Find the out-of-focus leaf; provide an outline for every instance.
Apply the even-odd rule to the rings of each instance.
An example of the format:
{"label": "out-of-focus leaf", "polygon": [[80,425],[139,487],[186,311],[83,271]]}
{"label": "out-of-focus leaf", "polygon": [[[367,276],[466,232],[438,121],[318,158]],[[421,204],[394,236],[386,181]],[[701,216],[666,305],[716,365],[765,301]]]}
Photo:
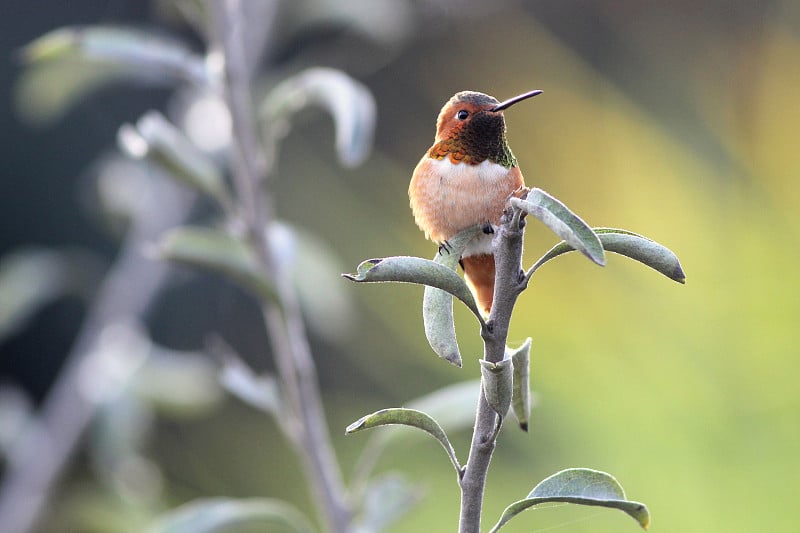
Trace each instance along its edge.
{"label": "out-of-focus leaf", "polygon": [[247,404],[262,411],[278,415],[281,411],[281,401],[276,380],[272,375],[257,375],[238,357],[230,354],[226,354],[223,361],[223,365],[220,375],[220,381],[226,390]]}
{"label": "out-of-focus leaf", "polygon": [[132,72],[141,71],[140,75],[151,78],[168,76],[174,80],[181,79],[201,84],[206,82],[207,76],[203,58],[180,41],[162,34],[128,27],[99,26],[65,27],[54,30],[34,40],[22,49],[21,56],[27,63],[34,63],[78,57],[101,62],[107,62],[128,69]]}
{"label": "out-of-focus leaf", "polygon": [[421,490],[409,484],[403,477],[393,473],[389,473],[371,480],[364,494],[360,515],[353,527],[353,533],[377,533],[384,530],[410,511],[421,500]]}
{"label": "out-of-focus leaf", "polygon": [[50,250],[42,248],[33,247],[17,250],[0,258],[0,341],[20,330],[41,307],[67,293],[81,295],[89,291],[100,274],[100,269],[95,259],[87,253],[74,250]]}
{"label": "out-of-focus leaf", "polygon": [[89,451],[88,455],[95,475],[104,485],[101,489],[136,503],[146,505],[156,505],[163,494],[163,477],[158,465],[144,455],[144,447],[154,427],[154,418],[151,409],[136,397],[128,394],[121,394],[99,407],[88,439]]}
{"label": "out-of-focus leaf", "polygon": [[[445,432],[451,432],[461,431],[472,427],[475,417],[475,411],[478,401],[480,390],[480,380],[471,380],[447,386],[424,396],[408,402],[407,407],[426,413],[437,421]],[[390,428],[374,433],[361,454],[353,476],[353,491],[357,493],[362,490],[370,473],[387,446],[401,442],[405,439],[414,437],[417,433],[401,431]]]}
{"label": "out-of-focus leaf", "polygon": [[[479,380],[469,380],[444,387],[424,396],[408,402],[407,407],[422,411],[435,418],[440,425],[448,432],[458,431],[470,428],[474,422],[475,412],[479,397],[480,385]],[[388,435],[395,432],[383,432]]]}
{"label": "out-of-focus leaf", "polygon": [[319,105],[331,114],[334,121],[336,133],[336,147],[341,162],[348,167],[353,167],[362,163],[367,157],[372,146],[376,112],[374,100],[370,92],[364,85],[342,72],[331,68],[313,67],[293,76],[274,87],[261,104],[260,115],[267,125],[271,134],[278,136],[288,133],[291,116],[298,111],[312,104]]}
{"label": "out-of-focus leaf", "polygon": [[15,109],[23,119],[34,125],[43,125],[59,119],[76,104],[96,89],[128,77],[120,68],[111,65],[91,63],[74,58],[32,65],[22,71],[13,88],[13,100]]}
{"label": "out-of-focus leaf", "polygon": [[159,258],[218,272],[240,283],[253,291],[262,298],[278,301],[274,288],[259,270],[255,254],[248,245],[219,230],[199,227],[180,227],[167,232],[158,243],[155,252]]}
{"label": "out-of-focus leaf", "polygon": [[582,468],[574,468],[561,471],[545,479],[536,486],[525,499],[514,503],[506,508],[497,524],[489,532],[494,533],[516,515],[538,504],[550,502],[561,502],[618,509],[626,513],[636,520],[643,529],[647,529],[650,522],[649,512],[644,504],[627,500],[623,489],[614,477],[604,472]]}
{"label": "out-of-focus leaf", "polygon": [[169,118],[187,138],[191,144],[212,160],[219,162],[226,159],[232,136],[232,118],[223,94],[208,87],[185,86],[179,89],[170,101]]}
{"label": "out-of-focus leaf", "polygon": [[159,170],[155,172],[153,166],[143,161],[129,158],[117,152],[102,156],[93,166],[96,174],[96,182],[91,190],[84,191],[86,207],[99,217],[103,225],[116,235],[121,235],[132,220],[138,220],[146,215],[160,199],[158,193],[158,180],[166,179]]}
{"label": "out-of-focus leaf", "polygon": [[132,320],[120,320],[107,325],[102,330],[92,348],[82,361],[78,383],[81,394],[90,401],[99,406],[105,405],[118,397],[125,391],[129,390],[135,376],[145,363],[153,348],[152,342],[141,324]]}
{"label": "out-of-focus leaf", "polygon": [[529,376],[530,374],[530,360],[531,338],[527,338],[521,346],[514,350],[509,351],[507,355],[512,362],[513,370],[513,385],[512,408],[522,430],[527,432],[529,424],[531,405]]}
{"label": "out-of-focus leaf", "polygon": [[572,246],[598,265],[605,266],[605,258],[602,244],[596,235],[586,223],[571,211],[561,202],[540,189],[534,188],[529,193],[525,200],[511,197],[510,201],[512,205],[526,212],[543,222],[546,226]]}
{"label": "out-of-focus leaf", "polygon": [[281,273],[280,278],[290,280],[296,291],[309,328],[329,341],[341,343],[348,339],[353,327],[353,310],[352,291],[340,281],[341,264],[330,244],[316,236],[299,228],[283,222],[273,222],[268,229],[268,234],[273,257]]}
{"label": "out-of-focus leaf", "polygon": [[[685,275],[678,258],[670,249],[648,238],[626,230],[611,228],[594,228],[605,250],[626,256],[642,263],[661,273],[671,279],[680,283],[685,283]],[[568,242],[561,242],[552,248],[533,265],[529,272],[531,274],[546,262],[562,254],[575,250]]]}
{"label": "out-of-focus leaf", "polygon": [[173,125],[161,114],[155,111],[147,113],[138,120],[135,126],[128,124],[123,125],[118,132],[118,144],[123,151],[133,158],[147,158],[163,168],[169,174],[190,187],[216,200],[223,206],[227,206],[231,203],[229,192],[222,176],[215,164],[196,147]]}
{"label": "out-of-focus leaf", "polygon": [[153,344],[149,357],[135,375],[132,384],[132,389],[138,398],[165,413],[182,416],[204,414],[219,403],[223,395],[218,379],[218,368],[214,361],[206,354],[199,352],[170,350]]}
{"label": "out-of-focus leaf", "polygon": [[0,262],[0,339],[19,329],[40,307],[61,294],[64,288],[64,265],[57,253],[43,249],[26,249],[4,256]]}
{"label": "out-of-focus leaf", "polygon": [[145,531],[149,533],[253,533],[257,531],[264,531],[288,533],[312,533],[314,529],[308,519],[293,506],[281,500],[262,498],[243,499],[209,498],[190,502],[164,514]]}
{"label": "out-of-focus leaf", "polygon": [[430,416],[420,411],[406,408],[388,408],[365,416],[346,427],[346,434],[351,434],[363,430],[385,425],[403,425],[413,427],[426,432],[438,440],[443,447],[457,472],[462,471],[454,450],[446,434],[439,424]]}
{"label": "out-of-focus leaf", "polygon": [[4,383],[0,385],[0,458],[5,456],[11,448],[18,437],[22,434],[30,420],[33,413],[33,406],[31,400],[21,388],[12,384]]}
{"label": "out-of-focus leaf", "polygon": [[[423,321],[426,337],[430,345],[436,354],[458,367],[462,365],[456,334],[453,313],[453,298],[451,294],[438,288],[426,286],[423,295]],[[467,229],[454,236],[446,245],[441,247],[434,258],[434,262],[455,271],[464,250],[469,242],[479,234],[481,230],[478,225]],[[483,317],[479,311],[476,315],[483,325]],[[470,307],[474,313],[477,307]]]}
{"label": "out-of-focus leaf", "polygon": [[480,361],[483,387],[486,400],[490,407],[501,417],[505,418],[510,406],[512,397],[512,366],[510,358],[495,363],[481,359]]}
{"label": "out-of-focus leaf", "polygon": [[42,122],[57,118],[73,104],[93,90],[109,82],[126,79],[162,85],[183,81],[201,84],[208,82],[203,58],[175,39],[143,30],[109,26],[88,26],[84,27],[67,27],[54,30],[38,38],[22,49],[21,56],[29,65],[24,72],[16,88],[15,100],[23,116],[34,122]]}

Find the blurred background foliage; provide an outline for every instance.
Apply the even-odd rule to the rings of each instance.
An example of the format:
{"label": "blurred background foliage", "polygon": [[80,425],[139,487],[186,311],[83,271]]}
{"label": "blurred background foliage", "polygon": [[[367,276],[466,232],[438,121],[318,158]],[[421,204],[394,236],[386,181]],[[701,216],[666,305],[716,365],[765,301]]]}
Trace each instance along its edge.
{"label": "blurred background foliage", "polygon": [[[612,256],[603,270],[573,253],[542,269],[519,302],[509,340],[533,337],[532,384],[538,398],[529,435],[505,428],[489,476],[483,523],[492,523],[509,502],[523,497],[537,481],[562,468],[583,465],[615,473],[633,499],[647,502],[653,515],[652,531],[792,531],[796,480],[800,477],[800,388],[797,384],[800,306],[800,215],[797,89],[800,85],[800,5],[789,0],[672,2],[372,1],[309,0],[283,3],[278,35],[272,35],[264,88],[310,65],[339,67],[372,89],[379,112],[374,152],[359,169],[343,169],[336,160],[332,121],[320,112],[302,111],[280,149],[275,202],[280,217],[321,241],[336,259],[310,282],[333,296],[337,311],[311,317],[312,340],[334,439],[347,477],[366,438],[342,434],[347,423],[385,405],[399,405],[449,383],[477,378],[480,340],[468,312],[457,310],[465,369],[458,370],[433,357],[421,330],[421,288],[405,286],[351,286],[337,276],[367,257],[404,254],[432,256],[435,250],[414,226],[405,193],[414,165],[433,139],[435,117],[442,103],[457,90],[474,89],[504,98],[536,87],[545,95],[507,112],[509,139],[529,185],[541,187],[565,202],[592,225],[623,227],[654,238],[679,254],[687,275],[687,286],[677,286],[638,264]],[[132,168],[107,171],[118,127],[152,108],[173,112],[182,100],[156,78],[145,84],[113,83],[60,110],[52,99],[90,74],[50,73],[46,85],[28,85],[15,52],[41,34],[63,25],[123,23],[161,31],[200,51],[201,41],[171,2],[90,1],[42,5],[11,1],[0,7],[3,178],[0,182],[1,311],[2,437],[7,443],[28,409],[51,385],[78,329],[95,280],[114,257],[122,227],[97,205],[104,175],[131,174]],[[203,351],[209,331],[221,334],[257,369],[267,370],[266,343],[256,308],[243,292],[216,277],[180,272],[146,318],[149,332],[125,331],[127,342],[165,352],[164,366],[139,379],[141,397],[172,399],[164,404],[118,401],[97,423],[59,490],[45,527],[47,531],[137,531],[159,511],[199,496],[276,496],[310,509],[297,464],[270,420],[221,393]],[[458,511],[458,489],[437,444],[420,437],[384,456],[378,469],[404,471],[426,496],[392,531],[452,531]],[[637,527],[619,512],[559,506],[526,514],[507,525],[507,531],[619,532]],[[555,243],[549,231],[530,225],[527,237],[528,263]],[[8,287],[39,292],[36,306],[19,311]],[[468,434],[453,436],[458,453],[466,454]],[[141,190],[130,184],[116,197],[135,198]],[[59,259],[79,268],[56,268]]]}

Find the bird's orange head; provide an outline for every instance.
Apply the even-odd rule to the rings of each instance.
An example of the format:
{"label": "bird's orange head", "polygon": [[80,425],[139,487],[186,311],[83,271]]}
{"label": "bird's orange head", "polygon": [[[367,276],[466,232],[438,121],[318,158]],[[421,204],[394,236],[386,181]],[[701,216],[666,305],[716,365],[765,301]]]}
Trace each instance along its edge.
{"label": "bird's orange head", "polygon": [[516,165],[516,161],[506,141],[506,131],[503,110],[518,102],[541,93],[537,91],[531,91],[502,102],[493,97],[480,92],[464,91],[455,94],[443,107],[437,119],[437,129],[435,142],[428,154],[431,158],[440,159],[447,157],[454,163],[478,164],[488,159],[507,168]]}

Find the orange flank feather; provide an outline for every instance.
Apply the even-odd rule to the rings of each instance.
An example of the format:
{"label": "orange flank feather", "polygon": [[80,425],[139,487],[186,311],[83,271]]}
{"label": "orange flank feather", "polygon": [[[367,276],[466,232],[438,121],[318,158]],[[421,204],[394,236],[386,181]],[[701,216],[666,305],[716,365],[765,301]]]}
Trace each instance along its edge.
{"label": "orange flank feather", "polygon": [[480,309],[487,317],[490,313],[493,300],[495,277],[495,266],[494,255],[486,254],[462,257],[461,263],[464,269],[465,276],[465,280],[473,293]]}

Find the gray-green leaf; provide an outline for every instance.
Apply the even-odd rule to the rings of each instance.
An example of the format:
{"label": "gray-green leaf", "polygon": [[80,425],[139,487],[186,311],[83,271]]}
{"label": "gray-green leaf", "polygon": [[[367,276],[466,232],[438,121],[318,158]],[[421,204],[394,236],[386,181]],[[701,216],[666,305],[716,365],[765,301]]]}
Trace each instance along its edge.
{"label": "gray-green leaf", "polygon": [[[456,336],[453,312],[453,298],[451,294],[434,287],[426,286],[423,297],[423,320],[426,337],[430,345],[436,354],[458,367],[462,365],[460,352]],[[454,271],[457,267],[462,254],[468,243],[481,232],[480,225],[467,229],[454,236],[448,241],[446,246],[440,248],[433,261]],[[467,291],[470,295],[471,304],[467,304],[483,325],[483,316],[478,312],[471,292]]]}
{"label": "gray-green leaf", "polygon": [[383,258],[370,259],[359,263],[356,274],[342,274],[346,278],[355,282],[398,282],[428,285],[442,289],[459,298],[470,306],[474,306],[474,301],[466,285],[454,271],[427,259],[409,256],[394,256]]}
{"label": "gray-green leaf", "polygon": [[351,434],[362,430],[385,425],[403,425],[413,427],[426,432],[438,440],[443,447],[457,472],[461,473],[461,468],[453,448],[446,434],[439,424],[430,416],[420,411],[406,408],[391,408],[380,410],[364,417],[349,425],[346,429],[346,434]]}
{"label": "gray-green leaf", "polygon": [[192,501],[164,514],[147,529],[147,533],[241,533],[257,531],[276,531],[298,533],[312,533],[314,529],[308,519],[293,506],[281,500],[265,498],[239,499],[221,498],[210,498]]}
{"label": "gray-green leaf", "polygon": [[371,149],[376,115],[374,100],[369,90],[362,84],[341,71],[329,68],[314,67],[299,73],[277,85],[267,96],[261,105],[260,112],[261,116],[268,124],[271,132],[277,135],[286,134],[289,129],[289,120],[293,114],[311,104],[320,105],[331,114],[334,121],[336,133],[336,147],[341,162],[348,167],[357,166],[365,160]]}
{"label": "gray-green leaf", "polygon": [[505,359],[497,363],[484,360],[480,360],[483,388],[485,397],[489,405],[500,417],[505,418],[511,403],[512,395],[512,365],[510,359]]}
{"label": "gray-green leaf", "polygon": [[455,271],[456,266],[467,243],[481,230],[477,226],[463,231],[452,238],[446,248],[442,248],[433,261],[415,257],[401,256],[367,260],[358,265],[357,274],[342,274],[348,279],[358,282],[406,282],[426,285],[423,300],[423,319],[427,339],[435,353],[456,366],[461,367],[461,358],[456,338],[452,307],[452,296],[455,296],[465,303],[483,325],[484,320],[467,285]]}
{"label": "gray-green leaf", "polygon": [[[605,250],[617,253],[626,256],[642,263],[665,275],[669,278],[680,283],[685,283],[685,275],[678,258],[670,249],[648,238],[626,230],[611,228],[594,228],[595,232],[598,236]],[[528,277],[545,263],[550,260],[563,254],[575,250],[568,242],[561,242],[552,248],[529,269]]]}
{"label": "gray-green leaf", "polygon": [[331,243],[310,232],[281,221],[274,221],[269,225],[268,234],[273,260],[282,282],[290,281],[294,286],[309,328],[326,341],[340,344],[348,340],[354,326],[353,294],[349,287],[339,282],[342,267]]}
{"label": "gray-green leaf", "polygon": [[604,472],[582,468],[572,468],[557,473],[540,482],[525,499],[514,503],[506,508],[497,524],[491,529],[490,533],[496,532],[511,519],[518,514],[538,504],[550,502],[561,502],[618,509],[635,519],[643,529],[648,529],[650,521],[649,512],[644,504],[627,500],[623,489],[614,477]]}
{"label": "gray-green leaf", "polygon": [[22,49],[21,56],[28,64],[15,89],[15,100],[23,116],[34,122],[43,122],[57,118],[82,97],[101,86],[120,79],[137,80],[160,85],[173,84],[179,81],[189,81],[200,85],[208,82],[204,59],[181,42],[163,35],[138,29],[110,26],[78,26],[56,29],[38,38]]}
{"label": "gray-green leaf", "polygon": [[161,412],[176,416],[193,416],[206,413],[220,402],[223,396],[222,390],[217,380],[217,367],[213,360],[201,352],[171,350],[153,343],[148,355],[133,377],[131,383],[132,391],[136,397]]}
{"label": "gray-green leaf", "polygon": [[282,402],[275,377],[269,374],[259,375],[255,373],[237,356],[230,353],[226,353],[223,360],[223,364],[219,377],[222,386],[229,392],[250,406],[265,412],[280,416],[282,411],[281,406]]}
{"label": "gray-green leaf", "polygon": [[384,530],[410,511],[421,499],[421,490],[413,486],[404,478],[395,473],[388,473],[371,480],[364,493],[359,520],[352,527],[352,533],[377,533]]}
{"label": "gray-green leaf", "polygon": [[[477,379],[453,384],[442,388],[408,403],[406,407],[424,412],[436,420],[446,432],[456,432],[472,427],[480,391],[480,383]],[[356,497],[363,491],[366,481],[378,460],[388,445],[398,442],[403,442],[406,436],[410,437],[414,435],[403,431],[386,430],[373,434],[360,456],[353,475],[352,490]]]}
{"label": "gray-green leaf", "polygon": [[146,157],[161,167],[184,184],[218,201],[222,206],[230,205],[230,196],[225,182],[217,166],[186,138],[184,134],[172,124],[161,114],[155,111],[147,113],[138,120],[135,126],[128,124],[123,125],[118,132],[118,145],[128,155],[137,159]]}
{"label": "gray-green leaf", "polygon": [[[343,274],[348,279],[358,282],[402,282],[422,284],[437,288],[455,296],[464,302],[476,316],[481,316],[472,295],[464,281],[451,269],[434,261],[416,257],[398,256],[379,259],[373,259],[362,262],[358,267],[356,274]],[[424,299],[423,312],[429,321],[426,325],[426,334],[435,353],[460,367],[460,356],[455,339],[455,331],[452,322],[452,298],[429,293],[428,298]],[[441,313],[445,315],[442,320]]]}
{"label": "gray-green leaf", "polygon": [[9,252],[0,259],[0,341],[21,329],[34,314],[43,306],[67,293],[77,294],[82,296],[94,289],[101,273],[100,263],[87,253],[74,250],[52,250],[36,247],[30,247]]}
{"label": "gray-green leaf", "polygon": [[358,265],[356,274],[343,274],[344,277],[356,282],[401,282],[427,285],[441,289],[455,296],[461,300],[477,313],[477,307],[467,286],[459,276],[452,270],[433,261],[422,258],[409,256],[393,256],[367,260]]}
{"label": "gray-green leaf", "polygon": [[518,348],[514,350],[510,350],[507,356],[511,359],[513,368],[513,381],[512,408],[522,430],[527,432],[529,424],[531,404],[530,397],[530,385],[529,381],[530,369],[530,360],[531,338],[527,338],[523,344]]}
{"label": "gray-green leaf", "polygon": [[602,244],[595,233],[584,221],[571,211],[561,202],[541,189],[533,188],[525,200],[513,197],[509,200],[513,206],[524,211],[540,220],[557,235],[598,265],[605,266],[605,258]]}
{"label": "gray-green leaf", "polygon": [[254,251],[245,243],[224,232],[208,228],[187,226],[174,229],[164,235],[154,251],[159,258],[209,270],[222,274],[250,289],[262,298],[278,301],[274,288],[259,269]]}

